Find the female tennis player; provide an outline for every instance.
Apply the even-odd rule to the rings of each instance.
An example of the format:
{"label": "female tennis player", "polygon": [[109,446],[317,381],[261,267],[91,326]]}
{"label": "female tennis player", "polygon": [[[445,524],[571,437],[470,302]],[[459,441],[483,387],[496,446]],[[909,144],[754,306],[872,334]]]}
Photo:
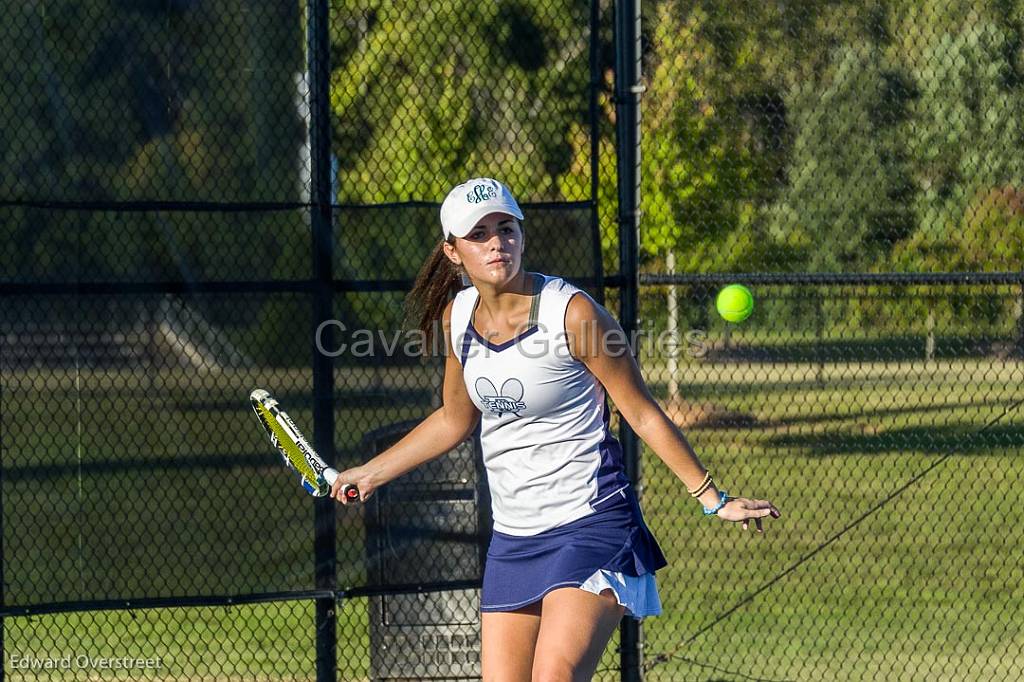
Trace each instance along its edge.
{"label": "female tennis player", "polygon": [[[483,457],[491,493],[494,527],[481,590],[483,679],[488,682],[592,679],[603,650],[624,614],[639,619],[662,612],[654,574],[667,563],[645,521],[624,468],[620,446],[610,430],[606,393],[633,429],[672,470],[712,516],[762,529],[762,519],[780,514],[769,501],[728,496],[716,486],[686,440],[648,392],[620,326],[602,306],[561,278],[523,271],[523,214],[506,186],[490,178],[477,178],[454,187],[444,200],[440,216],[444,236],[421,271],[410,295],[421,313],[420,328],[428,337],[441,318],[447,344],[442,405],[395,445],[360,466],[340,473],[331,494],[346,505],[341,486],[356,484],[364,501],[381,485],[450,450],[472,434],[479,423]],[[463,288],[463,274],[473,286]]]}

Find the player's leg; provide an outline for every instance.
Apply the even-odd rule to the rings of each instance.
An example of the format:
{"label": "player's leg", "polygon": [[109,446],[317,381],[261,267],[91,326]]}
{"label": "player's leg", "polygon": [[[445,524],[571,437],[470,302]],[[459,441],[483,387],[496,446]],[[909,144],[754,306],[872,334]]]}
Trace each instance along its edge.
{"label": "player's leg", "polygon": [[581,682],[591,680],[606,646],[625,612],[625,607],[619,605],[612,590],[606,589],[599,595],[576,588],[563,588],[547,593],[542,602],[542,614],[533,663],[533,682]]}
{"label": "player's leg", "polygon": [[483,682],[531,682],[533,659],[541,618],[541,604],[537,602],[521,609],[507,612],[485,612],[481,614],[481,658]]}

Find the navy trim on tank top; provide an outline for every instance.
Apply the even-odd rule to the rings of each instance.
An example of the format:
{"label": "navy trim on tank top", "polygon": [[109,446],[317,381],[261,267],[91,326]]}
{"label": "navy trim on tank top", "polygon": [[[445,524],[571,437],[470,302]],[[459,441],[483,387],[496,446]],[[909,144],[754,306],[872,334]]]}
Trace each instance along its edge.
{"label": "navy trim on tank top", "polygon": [[472,337],[468,334],[464,334],[463,341],[461,350],[460,361],[460,365],[465,366],[465,362],[468,356],[469,350],[471,345]]}
{"label": "navy trim on tank top", "polygon": [[500,352],[514,345],[535,333],[539,330],[539,326],[536,325],[513,338],[499,344],[494,344],[480,335],[471,322],[467,326],[468,336],[465,338],[473,338],[493,351]]}
{"label": "navy trim on tank top", "polygon": [[597,490],[595,498],[591,504],[599,503],[625,486],[632,485],[624,468],[624,459],[621,445],[610,429],[610,409],[606,395],[603,405],[602,413],[604,437],[599,446],[601,458],[597,473]]}
{"label": "navy trim on tank top", "polygon": [[473,317],[479,304],[479,293],[470,311],[467,327],[468,336],[464,337],[463,352],[463,365],[468,349],[467,340],[470,336],[491,350],[497,352],[505,350],[535,333],[539,330],[539,326],[536,322],[542,292],[547,280],[544,276],[540,274],[540,280],[535,280],[532,284],[532,298],[529,319],[531,326],[527,330],[500,344],[494,344],[482,336],[476,329],[473,323]]}

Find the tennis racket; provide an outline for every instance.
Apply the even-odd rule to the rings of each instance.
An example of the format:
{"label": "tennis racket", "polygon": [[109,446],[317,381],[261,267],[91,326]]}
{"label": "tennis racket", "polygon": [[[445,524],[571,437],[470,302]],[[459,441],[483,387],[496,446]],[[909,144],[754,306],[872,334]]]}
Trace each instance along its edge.
{"label": "tennis racket", "polygon": [[[250,403],[266,433],[283,458],[286,466],[297,473],[303,488],[313,496],[320,497],[327,495],[338,476],[338,471],[326,464],[317,454],[294,422],[267,390],[255,389],[250,393]],[[347,483],[342,489],[343,495],[350,501],[359,500],[359,492],[356,486]]]}

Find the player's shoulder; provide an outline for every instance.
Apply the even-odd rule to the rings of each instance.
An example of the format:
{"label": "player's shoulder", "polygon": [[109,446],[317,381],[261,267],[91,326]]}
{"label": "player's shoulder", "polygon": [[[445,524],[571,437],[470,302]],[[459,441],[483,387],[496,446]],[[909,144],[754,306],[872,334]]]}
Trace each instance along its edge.
{"label": "player's shoulder", "polygon": [[451,302],[457,306],[470,299],[475,298],[478,294],[477,289],[472,285],[464,287],[458,291],[456,293]]}
{"label": "player's shoulder", "polygon": [[555,278],[556,282],[549,282],[548,286],[555,295],[565,298],[565,322],[585,322],[589,319],[595,319],[605,308],[596,301],[584,290],[560,278]]}
{"label": "player's shoulder", "polygon": [[599,303],[592,298],[586,291],[580,290],[571,298],[565,312],[564,327],[570,342],[570,347],[574,357],[581,358],[592,355],[597,351],[597,340],[606,338],[608,334],[615,334],[621,330],[615,318]]}
{"label": "player's shoulder", "polygon": [[453,323],[453,321],[458,322],[458,318],[466,308],[468,292],[472,290],[472,286],[457,292],[456,295],[449,300],[442,311],[441,320],[445,328],[449,329]]}
{"label": "player's shoulder", "polygon": [[565,318],[567,329],[572,322],[574,326],[578,324],[596,320],[608,312],[584,290],[570,285],[571,289],[565,292],[569,297],[566,309]]}
{"label": "player's shoulder", "polygon": [[457,315],[469,309],[475,301],[477,295],[475,287],[467,287],[464,289],[459,290],[450,302],[445,309],[453,314]]}
{"label": "player's shoulder", "polygon": [[550,275],[543,273],[535,273],[543,277],[543,290],[545,293],[552,292],[557,294],[570,295],[580,290],[572,284],[572,283],[560,276],[554,275]]}
{"label": "player's shoulder", "polygon": [[468,324],[473,305],[473,296],[475,289],[471,286],[458,291],[454,297],[447,302],[442,314],[442,324],[446,338],[450,342],[456,344],[461,343],[461,335]]}

